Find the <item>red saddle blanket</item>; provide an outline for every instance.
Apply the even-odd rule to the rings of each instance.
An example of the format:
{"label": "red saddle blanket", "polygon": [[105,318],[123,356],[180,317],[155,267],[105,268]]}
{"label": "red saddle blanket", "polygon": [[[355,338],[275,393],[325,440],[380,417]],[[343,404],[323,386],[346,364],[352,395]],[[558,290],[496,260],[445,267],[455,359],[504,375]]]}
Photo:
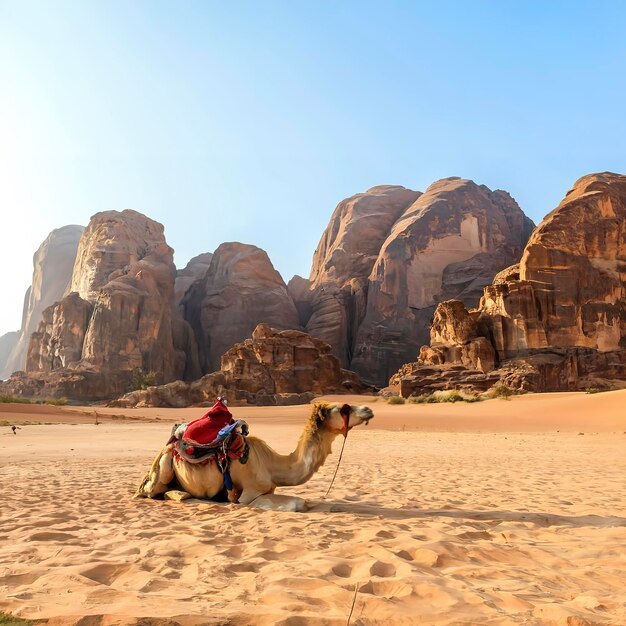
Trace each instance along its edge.
{"label": "red saddle blanket", "polygon": [[213,407],[203,416],[189,423],[183,434],[183,439],[201,444],[209,444],[215,440],[220,430],[234,421],[230,412],[224,403],[219,398]]}
{"label": "red saddle blanket", "polygon": [[207,449],[195,449],[187,443],[180,441],[176,443],[173,450],[175,461],[206,465],[208,463],[216,463],[222,473],[227,469],[231,461],[238,460],[244,465],[247,461],[249,448],[246,442],[245,437],[240,434],[236,434],[228,443],[227,448],[215,447]]}

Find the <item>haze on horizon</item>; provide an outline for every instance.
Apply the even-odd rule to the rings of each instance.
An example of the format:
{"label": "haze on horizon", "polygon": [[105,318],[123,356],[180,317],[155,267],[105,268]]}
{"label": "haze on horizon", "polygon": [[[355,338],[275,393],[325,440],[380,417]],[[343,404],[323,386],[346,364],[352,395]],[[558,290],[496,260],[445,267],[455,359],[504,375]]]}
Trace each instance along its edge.
{"label": "haze on horizon", "polygon": [[308,276],[313,252],[337,202],[378,184],[398,184],[423,191],[433,180],[455,175],[510,192],[535,223],[553,209],[578,177],[596,171],[626,172],[625,4],[618,2],[439,3],[289,2],[121,2],[0,0],[0,201],[3,237],[0,247],[0,282],[4,305],[0,310],[0,334],[20,327],[23,297],[32,277],[32,255],[51,230],[67,224],[87,224],[91,215],[101,210],[133,208],[162,223],[179,268],[197,254],[213,250],[223,241],[240,241],[264,248],[287,282],[294,273]]}

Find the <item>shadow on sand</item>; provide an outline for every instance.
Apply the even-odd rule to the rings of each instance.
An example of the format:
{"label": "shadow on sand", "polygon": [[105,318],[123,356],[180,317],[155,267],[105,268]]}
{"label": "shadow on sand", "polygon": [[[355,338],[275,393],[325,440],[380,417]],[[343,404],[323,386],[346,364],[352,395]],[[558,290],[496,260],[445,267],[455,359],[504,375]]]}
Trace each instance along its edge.
{"label": "shadow on sand", "polygon": [[407,519],[440,517],[481,521],[488,522],[521,522],[531,523],[541,527],[560,526],[583,527],[619,527],[626,526],[626,518],[615,516],[586,515],[580,516],[569,516],[542,512],[520,511],[471,511],[452,509],[434,509],[392,508],[383,506],[358,503],[338,502],[308,501],[309,512],[347,513],[358,516],[378,516],[390,519]]}

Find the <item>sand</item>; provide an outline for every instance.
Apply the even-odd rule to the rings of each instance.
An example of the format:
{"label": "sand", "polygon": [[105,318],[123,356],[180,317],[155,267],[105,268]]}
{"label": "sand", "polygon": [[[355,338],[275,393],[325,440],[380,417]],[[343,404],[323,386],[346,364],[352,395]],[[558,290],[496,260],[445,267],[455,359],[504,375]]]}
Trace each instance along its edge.
{"label": "sand", "polygon": [[[191,501],[181,503],[129,499],[154,455],[169,434],[171,424],[199,416],[200,409],[97,409],[99,425],[95,425],[93,409],[0,404],[0,421],[23,424],[15,436],[7,426],[0,426],[0,470],[2,501],[0,524],[0,610],[51,624],[91,626],[102,624],[284,624],[346,624],[354,600],[351,624],[428,624],[439,625],[626,624],[626,390],[597,394],[547,394],[473,404],[391,406],[380,400],[371,404],[376,416],[370,425],[351,431],[336,482],[327,500],[323,497],[334,470],[341,439],[321,471],[307,484],[278,491],[305,497],[313,509],[304,513],[269,512],[247,507]],[[252,432],[285,453],[294,446],[309,407],[233,408],[235,415],[249,420]]]}

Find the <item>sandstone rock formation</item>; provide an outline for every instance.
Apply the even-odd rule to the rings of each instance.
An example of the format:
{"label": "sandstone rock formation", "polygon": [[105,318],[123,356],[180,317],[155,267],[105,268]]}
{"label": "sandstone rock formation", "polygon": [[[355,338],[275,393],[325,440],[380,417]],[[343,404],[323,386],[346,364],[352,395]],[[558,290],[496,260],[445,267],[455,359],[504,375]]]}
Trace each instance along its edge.
{"label": "sandstone rock formation", "polygon": [[307,330],[330,343],[342,362],[370,382],[383,385],[400,365],[414,357],[420,345],[427,341],[429,323],[438,302],[454,296],[469,305],[477,305],[482,287],[491,282],[496,273],[519,259],[533,225],[509,195],[459,178],[449,178],[433,183],[424,194],[399,187],[377,187],[345,201],[338,206],[316,252],[308,288],[299,277],[290,283],[290,289]]}
{"label": "sandstone rock formation", "polygon": [[134,210],[101,212],[93,216],[80,241],[67,296],[43,312],[43,319],[30,340],[26,368],[33,378],[45,376],[53,387],[57,378],[86,376],[83,388],[78,384],[73,397],[81,399],[100,399],[124,392],[133,370],[154,371],[160,381],[165,382],[185,377],[192,379],[200,375],[192,333],[178,313],[174,299],[175,270],[172,250],[164,239],[163,226]]}
{"label": "sandstone rock formation", "polygon": [[300,328],[299,321],[295,306],[280,275],[274,268],[266,253],[255,246],[239,243],[223,243],[216,249],[204,278],[193,283],[183,299],[184,316],[194,330],[198,344],[202,370],[205,373],[218,370],[222,355],[232,346],[248,337],[259,323],[266,323],[279,328]]}
{"label": "sandstone rock formation", "polygon": [[80,239],[84,229],[82,226],[70,225],[52,231],[34,254],[32,284],[26,293],[21,327],[17,341],[6,361],[0,360],[0,364],[5,362],[5,366],[0,372],[0,378],[5,378],[13,372],[25,369],[28,346],[31,336],[41,321],[43,311],[63,297],[69,285]]}
{"label": "sandstone rock formation", "polygon": [[14,349],[19,337],[20,331],[12,331],[0,336],[0,380],[8,375],[4,370],[6,364],[10,354]]}
{"label": "sandstone rock formation", "polygon": [[330,344],[344,367],[350,366],[354,349],[354,338],[365,313],[368,283],[368,278],[383,243],[393,225],[406,209],[419,197],[420,193],[397,186],[378,186],[344,200],[336,208],[315,252],[309,281],[296,276],[289,284],[289,289],[300,314],[300,321],[307,331]]}
{"label": "sandstone rock formation", "polygon": [[497,366],[497,376],[513,385],[537,391],[579,389],[589,386],[606,386],[617,380],[626,380],[626,176],[609,173],[587,175],[577,181],[557,208],[546,217],[530,237],[518,266],[508,268],[496,276],[492,285],[486,287],[478,308],[469,311],[457,301],[439,304],[431,331],[431,346],[422,349],[418,363],[394,378],[394,385],[407,376],[424,377],[420,365],[426,368],[452,366],[492,372]]}
{"label": "sandstone rock formation", "polygon": [[175,299],[180,308],[182,315],[184,312],[183,299],[193,284],[198,280],[203,280],[209,268],[213,255],[212,253],[203,253],[192,258],[182,270],[178,270],[176,274],[175,285]]}
{"label": "sandstone rock formation", "polygon": [[195,404],[212,403],[217,395],[225,395],[231,404],[257,404],[266,405],[307,403],[316,395],[332,393],[358,393],[364,389],[360,381],[352,372],[341,369],[338,359],[331,354],[331,346],[305,333],[294,330],[277,330],[266,324],[259,324],[249,339],[235,345],[222,356],[220,371],[209,374],[190,384],[178,381],[166,385],[150,387],[142,391],[134,391],[111,403],[112,406],[157,406],[180,407]]}

